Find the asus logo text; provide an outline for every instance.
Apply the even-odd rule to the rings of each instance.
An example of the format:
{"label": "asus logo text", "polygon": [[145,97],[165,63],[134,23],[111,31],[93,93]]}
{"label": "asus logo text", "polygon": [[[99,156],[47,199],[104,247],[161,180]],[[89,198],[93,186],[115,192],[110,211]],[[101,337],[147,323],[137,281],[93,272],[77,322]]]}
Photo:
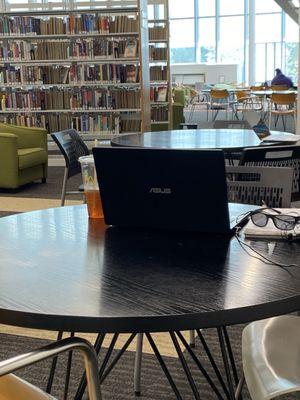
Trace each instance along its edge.
{"label": "asus logo text", "polygon": [[172,193],[171,188],[151,188],[149,192],[149,193],[160,194],[170,194]]}

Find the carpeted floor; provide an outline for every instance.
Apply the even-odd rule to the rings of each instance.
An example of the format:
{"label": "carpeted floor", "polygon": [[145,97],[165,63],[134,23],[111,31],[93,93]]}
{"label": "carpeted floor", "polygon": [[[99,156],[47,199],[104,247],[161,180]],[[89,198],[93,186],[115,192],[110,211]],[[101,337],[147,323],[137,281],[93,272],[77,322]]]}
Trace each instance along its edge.
{"label": "carpeted floor", "polygon": [[[133,388],[134,351],[127,351],[102,386],[103,400],[125,400],[134,399]],[[153,354],[143,354],[142,373],[142,399],[149,400],[170,400],[176,398],[166,379],[156,359]],[[28,338],[12,335],[2,334],[0,337],[0,359],[7,358],[43,345],[50,342],[46,340]],[[168,356],[163,357],[175,382],[184,400],[190,400],[194,399],[179,361],[174,353],[174,357]],[[49,370],[50,361],[46,361],[26,369],[17,374],[44,389],[46,384]],[[189,364],[202,399],[210,400],[216,398],[197,368],[186,353],[184,352]],[[64,385],[65,369],[67,355],[62,355],[59,359],[58,367],[53,389],[53,394],[61,399]],[[215,330],[205,330],[205,336],[210,348],[221,371],[223,372],[221,356]],[[71,379],[71,387],[69,398],[73,396],[82,372],[81,360],[78,355],[74,355]],[[241,327],[230,328],[230,334],[232,342],[233,350],[236,355],[237,364],[239,369],[241,362],[240,355]],[[198,340],[195,351],[198,354],[206,369],[212,373],[212,369],[207,358],[202,351],[201,343]],[[171,346],[171,342],[167,333],[163,335],[165,342],[165,346]],[[246,389],[244,389],[244,400],[248,400],[249,396]],[[105,353],[105,349],[101,352],[100,361]],[[160,341],[160,349],[164,344]]]}
{"label": "carpeted floor", "polygon": [[[17,212],[22,212],[60,206],[60,200],[64,169],[63,167],[48,167],[48,174],[47,183],[45,184],[40,183],[40,181],[26,185],[15,191],[0,189],[0,217],[2,217],[13,214]],[[82,182],[80,173],[70,179],[69,178],[67,190],[77,190],[78,187]],[[77,204],[82,203],[82,196],[72,196],[67,196],[66,205]]]}

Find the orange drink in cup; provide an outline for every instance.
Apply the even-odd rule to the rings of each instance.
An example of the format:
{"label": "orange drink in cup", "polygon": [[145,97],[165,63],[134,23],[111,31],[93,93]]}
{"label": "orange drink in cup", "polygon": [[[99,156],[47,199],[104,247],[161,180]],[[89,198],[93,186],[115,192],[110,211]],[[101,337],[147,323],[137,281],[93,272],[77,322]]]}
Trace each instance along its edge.
{"label": "orange drink in cup", "polygon": [[103,218],[103,212],[102,205],[96,173],[93,156],[91,155],[89,156],[80,157],[79,161],[81,165],[82,174],[84,189],[85,196],[88,210],[88,214],[90,218]]}

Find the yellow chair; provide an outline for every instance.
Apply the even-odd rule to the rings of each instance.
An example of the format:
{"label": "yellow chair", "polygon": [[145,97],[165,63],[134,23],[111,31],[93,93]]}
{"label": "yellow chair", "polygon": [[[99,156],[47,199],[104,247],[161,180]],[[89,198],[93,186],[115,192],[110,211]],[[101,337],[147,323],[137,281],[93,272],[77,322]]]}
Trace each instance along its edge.
{"label": "yellow chair", "polygon": [[90,343],[84,339],[73,337],[56,342],[34,351],[0,362],[0,400],[55,400],[54,397],[44,392],[40,389],[17,377],[11,373],[20,369],[38,362],[68,351],[79,350],[82,354],[84,358],[87,380],[88,391],[90,400],[101,400],[100,385],[98,375],[98,366],[97,357],[94,349]]}
{"label": "yellow chair", "polygon": [[[220,110],[226,111],[226,120],[228,120],[228,111],[232,112],[233,115],[234,111],[234,102],[230,100],[230,95],[227,89],[211,89],[210,93],[210,97],[209,110],[211,111],[212,115],[212,121],[215,121]],[[233,120],[233,116],[232,114],[232,118]]]}
{"label": "yellow chair", "polygon": [[279,117],[281,116],[283,124],[284,130],[285,132],[286,128],[285,117],[292,116],[294,120],[294,124],[296,124],[296,93],[273,93],[270,98],[269,115],[269,127],[271,127],[272,120],[272,116],[276,115],[275,126],[276,127]]}
{"label": "yellow chair", "polygon": [[235,112],[242,112],[251,110],[251,111],[255,110],[256,111],[261,111],[263,107],[263,104],[260,98],[251,94],[251,89],[246,89],[248,90],[239,90],[235,92],[236,103],[235,106]]}
{"label": "yellow chair", "polygon": [[289,89],[289,87],[285,85],[272,85],[271,88],[271,90],[276,91],[285,91]]}

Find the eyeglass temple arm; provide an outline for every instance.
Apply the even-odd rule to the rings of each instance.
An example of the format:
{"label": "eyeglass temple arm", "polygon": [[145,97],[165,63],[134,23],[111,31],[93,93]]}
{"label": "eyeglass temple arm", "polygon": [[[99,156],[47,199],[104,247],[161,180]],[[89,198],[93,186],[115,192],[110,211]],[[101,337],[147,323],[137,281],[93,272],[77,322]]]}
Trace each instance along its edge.
{"label": "eyeglass temple arm", "polygon": [[7,360],[0,362],[0,377],[18,370],[29,365],[31,365],[43,360],[53,357],[61,353],[73,350],[78,350],[82,353],[84,360],[86,372],[89,396],[89,400],[101,400],[100,384],[98,377],[98,363],[95,351],[91,344],[85,339],[73,337],[74,338],[67,338],[57,342],[48,345],[41,348],[25,354],[11,358]]}

